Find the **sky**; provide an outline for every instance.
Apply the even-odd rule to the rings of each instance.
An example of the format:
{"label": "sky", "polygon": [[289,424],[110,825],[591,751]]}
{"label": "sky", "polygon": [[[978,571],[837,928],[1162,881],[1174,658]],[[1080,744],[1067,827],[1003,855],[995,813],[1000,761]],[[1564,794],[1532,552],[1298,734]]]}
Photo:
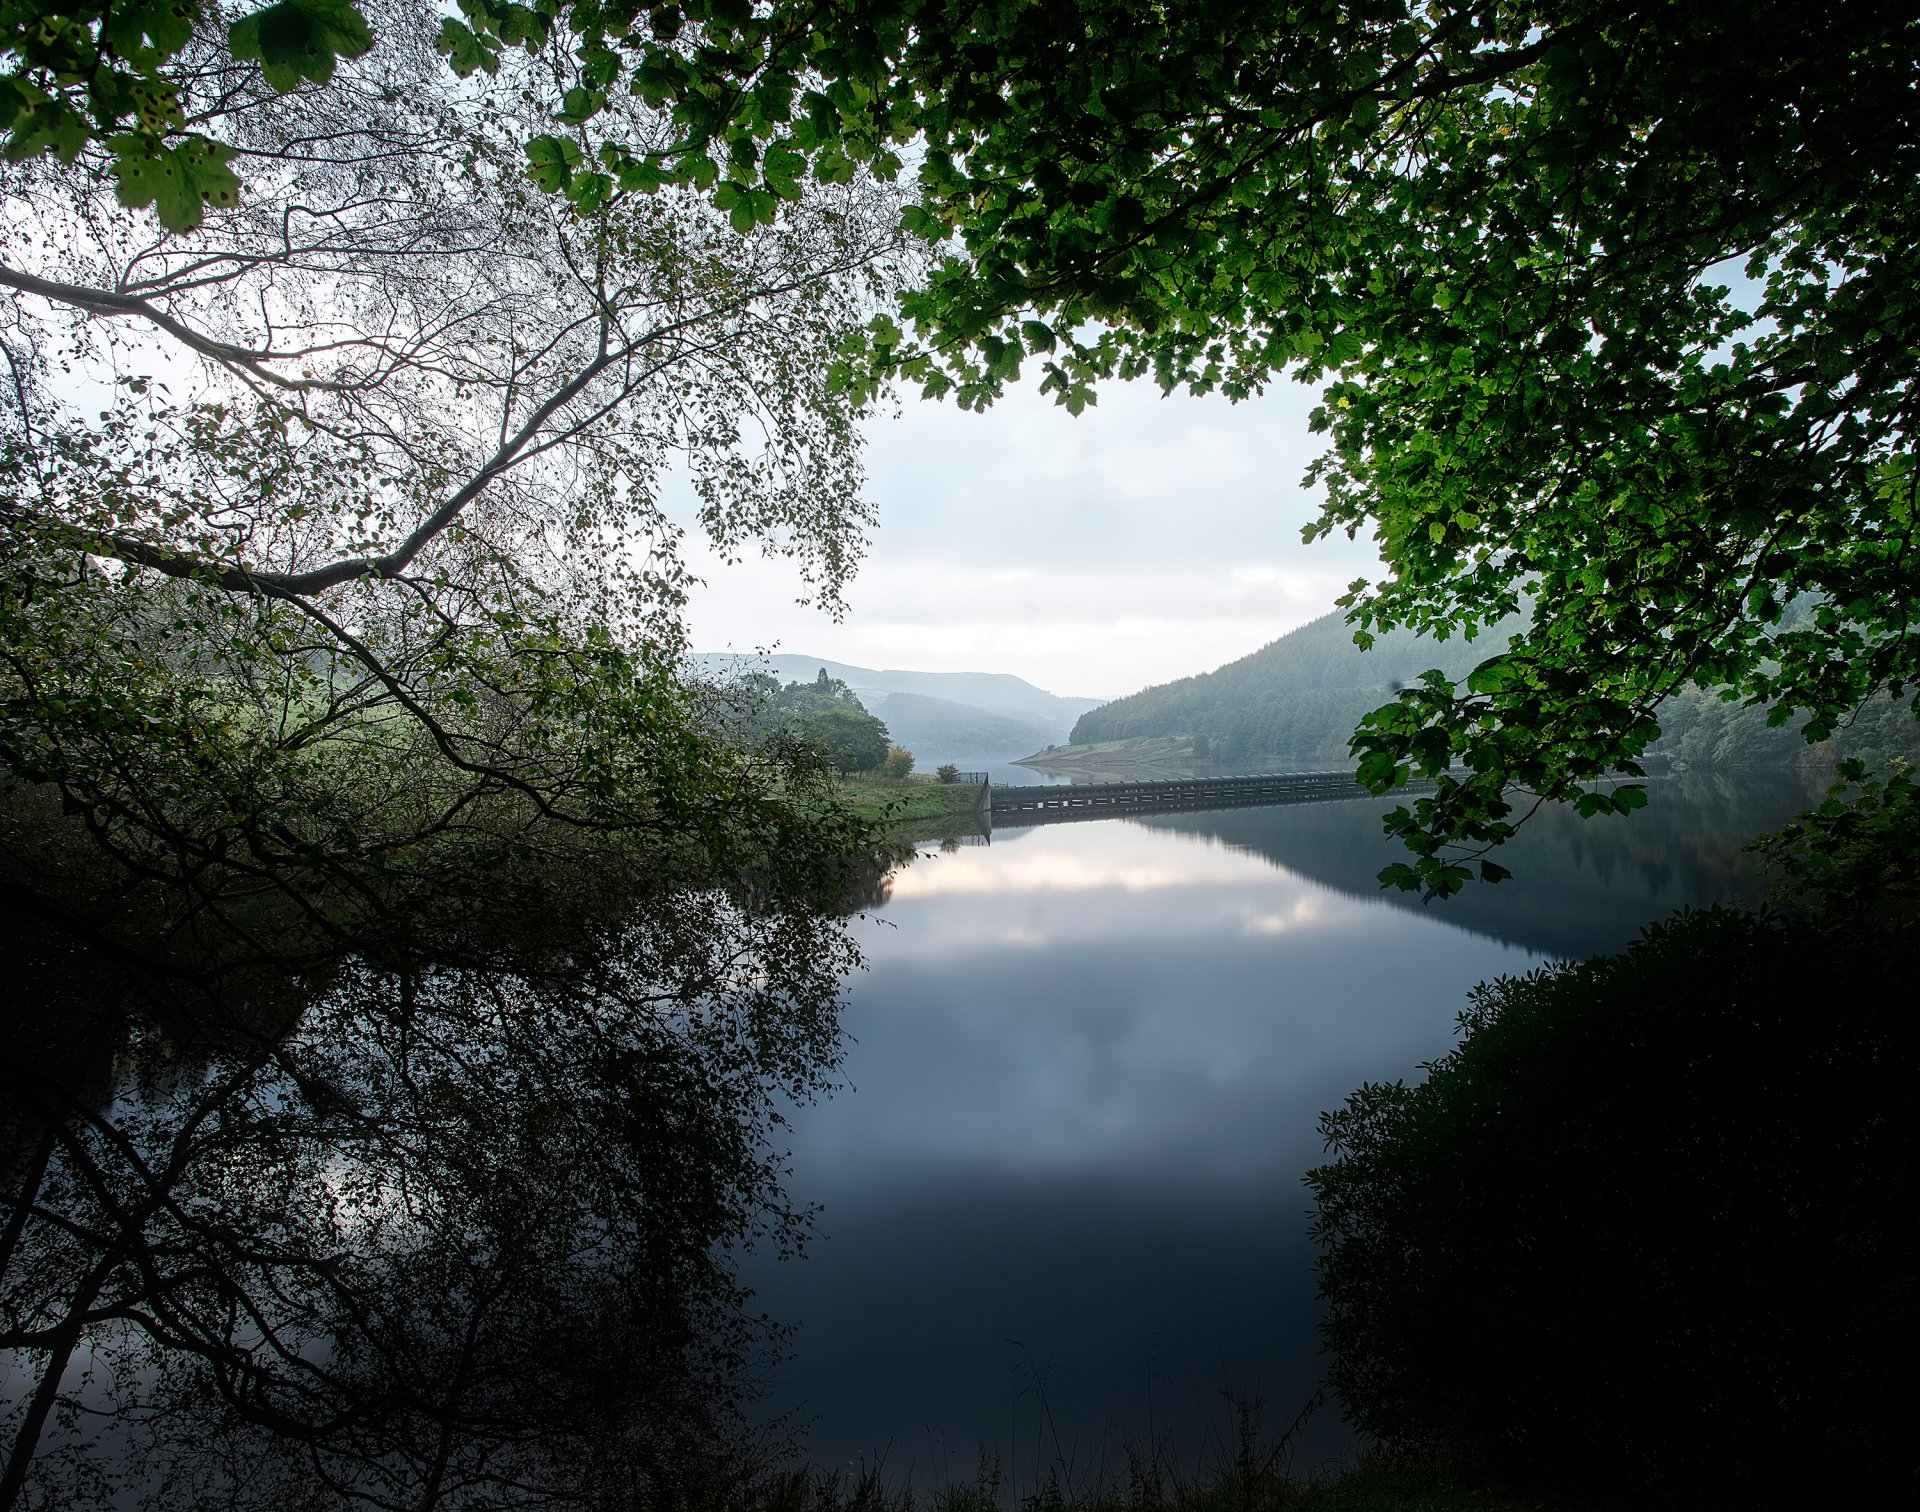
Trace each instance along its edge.
{"label": "sky", "polygon": [[1237,406],[1217,397],[1163,396],[1150,383],[1108,387],[1093,408],[1074,418],[1028,382],[983,415],[946,404],[903,398],[898,416],[868,423],[868,496],[880,518],[841,622],[795,602],[804,587],[786,564],[754,558],[729,566],[695,549],[690,560],[706,580],[688,610],[696,650],[780,650],[881,669],[1012,673],[1059,695],[1109,698],[1223,665],[1328,611],[1353,578],[1379,571],[1371,541],[1337,537],[1305,547],[1299,533],[1318,508],[1301,477],[1324,443],[1307,429],[1314,392],[1289,382]]}

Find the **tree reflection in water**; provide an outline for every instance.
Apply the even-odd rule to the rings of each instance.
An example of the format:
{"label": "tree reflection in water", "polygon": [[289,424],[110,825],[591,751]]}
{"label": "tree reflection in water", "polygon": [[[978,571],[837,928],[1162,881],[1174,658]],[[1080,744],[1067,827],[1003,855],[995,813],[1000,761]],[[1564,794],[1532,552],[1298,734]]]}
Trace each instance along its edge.
{"label": "tree reflection in water", "polygon": [[430,950],[351,955],[295,974],[249,968],[189,988],[16,919],[4,1088],[7,1205],[0,1240],[0,1347],[6,1354],[0,1507],[69,1505],[406,1507],[664,1500],[743,1441],[742,1401],[780,1329],[749,1314],[728,1254],[744,1245],[796,1246],[808,1220],[782,1196],[781,1107],[819,1093],[839,1060],[838,987],[856,958],[840,921],[821,911],[713,890],[685,890],[577,928],[502,918],[468,924]]}

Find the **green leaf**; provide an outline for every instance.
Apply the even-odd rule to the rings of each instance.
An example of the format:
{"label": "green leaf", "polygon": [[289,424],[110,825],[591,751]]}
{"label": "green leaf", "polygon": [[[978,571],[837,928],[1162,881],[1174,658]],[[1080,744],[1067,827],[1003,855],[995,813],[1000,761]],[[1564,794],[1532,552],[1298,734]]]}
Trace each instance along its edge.
{"label": "green leaf", "polygon": [[1468,674],[1467,685],[1469,692],[1486,695],[1497,694],[1513,686],[1519,680],[1521,669],[1509,654],[1501,654],[1483,661]]}
{"label": "green leaf", "polygon": [[528,140],[525,149],[529,165],[529,175],[541,189],[552,192],[566,189],[572,181],[573,171],[584,159],[576,143],[551,135],[541,135]]}
{"label": "green leaf", "polygon": [[141,129],[147,132],[162,134],[183,129],[185,121],[177,92],[171,85],[161,81],[138,78],[128,81],[126,95],[127,103],[137,117]]}
{"label": "green leaf", "polygon": [[475,34],[468,26],[451,18],[443,19],[436,41],[436,50],[447,58],[456,75],[465,78],[479,70],[492,75],[497,72],[499,65],[498,48]]}
{"label": "green leaf", "polygon": [[175,232],[195,229],[201,222],[206,204],[227,208],[238,202],[239,182],[228,165],[236,149],[193,136],[174,146],[145,135],[127,134],[108,139],[115,156],[116,195],[120,203],[132,209],[151,205],[164,226]]}
{"label": "green leaf", "polygon": [[285,0],[243,19],[229,28],[229,46],[235,59],[258,59],[268,84],[281,93],[291,91],[305,81],[324,84],[332,77],[338,58],[358,58],[370,48],[373,38],[364,18],[350,0]]}
{"label": "green leaf", "polygon": [[118,55],[131,61],[142,62],[170,57],[186,45],[203,8],[192,0],[116,0],[102,21],[101,37]]}
{"label": "green leaf", "polygon": [[1357,777],[1360,784],[1376,794],[1384,792],[1394,784],[1397,764],[1392,754],[1376,751],[1367,754],[1358,764]]}
{"label": "green leaf", "polygon": [[557,118],[565,123],[577,125],[590,119],[602,108],[604,101],[591,91],[576,85],[565,92]]}
{"label": "green leaf", "polygon": [[1422,885],[1420,875],[1411,865],[1404,863],[1392,863],[1380,871],[1377,876],[1382,889],[1393,887],[1403,891],[1414,891]]}
{"label": "green leaf", "polygon": [[7,161],[18,162],[49,151],[63,163],[71,163],[91,138],[91,128],[86,118],[59,99],[43,97],[16,116],[6,149]]}
{"label": "green leaf", "polygon": [[568,198],[582,214],[592,214],[606,202],[613,190],[613,181],[610,175],[596,171],[576,174],[568,190]]}

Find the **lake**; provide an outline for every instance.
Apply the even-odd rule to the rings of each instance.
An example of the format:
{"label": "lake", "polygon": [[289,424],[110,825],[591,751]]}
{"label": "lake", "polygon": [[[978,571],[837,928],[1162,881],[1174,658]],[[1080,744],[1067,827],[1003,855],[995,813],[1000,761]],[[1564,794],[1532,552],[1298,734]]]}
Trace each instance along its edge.
{"label": "lake", "polygon": [[[1392,855],[1373,800],[1002,828],[980,843],[937,844],[859,885],[870,906],[849,927],[867,965],[845,982],[848,925],[815,906],[761,915],[728,894],[582,900],[578,917],[494,917],[432,936],[426,954],[336,958],[301,973],[240,974],[232,990],[154,989],[24,918],[6,921],[16,1006],[0,1094],[0,1178],[36,1205],[0,1242],[0,1297],[7,1319],[38,1320],[0,1360],[0,1413],[9,1435],[56,1384],[82,1412],[48,1414],[33,1466],[35,1504],[95,1505],[290,1504],[316,1476],[424,1506],[450,1461],[483,1480],[567,1487],[596,1454],[624,1467],[723,1445],[741,1362],[765,1387],[753,1413],[800,1428],[817,1465],[878,1465],[895,1486],[971,1478],[985,1446],[1012,1497],[1122,1471],[1128,1450],[1177,1474],[1228,1458],[1243,1407],[1272,1443],[1313,1399],[1322,1373],[1303,1172],[1322,1156],[1316,1121],[1364,1080],[1409,1077],[1446,1048],[1475,982],[1620,947],[1669,910],[1759,892],[1747,839],[1806,806],[1810,789],[1789,777],[1655,781],[1647,809],[1624,821],[1542,814],[1503,855],[1516,880],[1427,907],[1372,880]],[[1336,1403],[1322,1405],[1292,1442],[1298,1469],[1352,1452]],[[800,1208],[814,1211],[805,1258],[780,1260]],[[757,1317],[795,1329],[771,1365]],[[207,1372],[237,1379],[230,1412]]]}
{"label": "lake", "polygon": [[[813,1458],[830,1467],[881,1462],[890,1478],[932,1486],[971,1475],[986,1444],[1022,1496],[1051,1471],[1100,1474],[1151,1442],[1187,1468],[1229,1452],[1235,1402],[1259,1401],[1270,1440],[1311,1400],[1322,1371],[1303,1171],[1322,1157],[1317,1117],[1366,1079],[1410,1078],[1450,1046],[1455,1019],[1475,982],[1625,946],[1644,924],[1679,907],[1760,894],[1763,883],[1744,843],[1807,805],[1810,789],[1791,777],[1689,777],[1654,782],[1649,807],[1626,821],[1543,813],[1503,855],[1516,879],[1431,906],[1379,890],[1372,877],[1395,853],[1378,831],[1383,802],[1363,801],[996,829],[989,843],[926,852],[891,876],[884,902],[857,926],[869,965],[850,985],[845,1090],[794,1115],[790,1192],[821,1209],[805,1261],[749,1266],[757,1306],[798,1327],[794,1358],[775,1374],[765,1408],[806,1421]],[[1302,1470],[1352,1451],[1332,1403],[1313,1413],[1296,1441]]]}

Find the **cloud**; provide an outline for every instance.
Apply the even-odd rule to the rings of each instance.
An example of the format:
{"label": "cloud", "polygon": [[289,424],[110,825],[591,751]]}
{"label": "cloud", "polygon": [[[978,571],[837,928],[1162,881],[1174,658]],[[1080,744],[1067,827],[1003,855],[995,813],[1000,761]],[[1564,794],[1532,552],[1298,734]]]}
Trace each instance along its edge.
{"label": "cloud", "polygon": [[881,518],[870,556],[846,595],[852,611],[841,623],[795,603],[804,587],[784,563],[755,560],[729,566],[695,550],[694,566],[707,581],[689,611],[700,650],[770,646],[866,665],[1013,672],[1059,693],[1112,697],[1220,665],[1331,609],[1352,578],[1378,571],[1372,546],[1339,539],[1305,548],[1299,533],[1319,507],[1299,479],[1322,445],[1306,428],[1313,395],[1288,385],[1238,407],[1217,399],[1163,398],[1148,385],[1109,389],[1098,407],[1077,419],[1028,389],[1016,391],[986,414],[968,414],[946,405],[909,401],[897,417],[869,422],[869,488]]}

